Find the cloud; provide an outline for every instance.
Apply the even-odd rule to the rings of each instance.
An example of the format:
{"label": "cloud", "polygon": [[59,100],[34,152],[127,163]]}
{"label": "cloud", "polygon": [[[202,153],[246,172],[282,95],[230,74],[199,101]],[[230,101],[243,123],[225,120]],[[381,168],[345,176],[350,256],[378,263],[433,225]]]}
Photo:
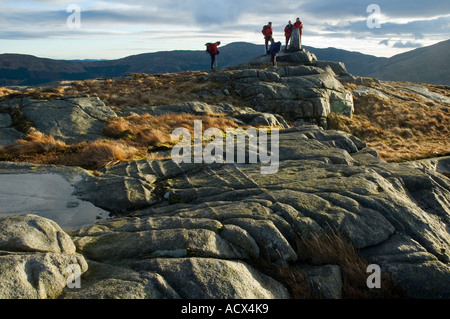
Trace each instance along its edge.
{"label": "cloud", "polygon": [[192,13],[197,23],[201,25],[220,24],[224,24],[236,22],[239,18],[241,16],[251,8],[255,8],[259,1],[257,0],[248,0],[244,1],[240,0],[229,0],[225,1],[221,0],[192,0],[188,1],[192,9]]}
{"label": "cloud", "polygon": [[386,36],[401,35],[408,35],[413,37],[416,39],[422,39],[427,37],[427,35],[441,34],[445,38],[450,38],[450,29],[446,27],[450,22],[450,16],[449,16],[426,20],[417,20],[405,23],[389,22],[381,23],[380,28],[370,28],[367,23],[367,20],[358,20],[350,22],[346,24],[338,25],[329,25],[324,29],[325,31],[357,34],[364,36],[373,36],[386,38]]}
{"label": "cloud", "polygon": [[409,48],[419,48],[423,46],[419,43],[414,43],[410,41],[405,42],[399,41],[398,41],[392,46],[395,48],[402,48],[400,49]]}
{"label": "cloud", "polygon": [[342,0],[338,1],[326,0],[309,0],[301,5],[305,15],[312,15],[316,17],[335,20],[360,18],[368,16],[367,9],[370,4],[375,4],[379,6],[383,15],[393,18],[427,18],[450,14],[450,1],[434,0],[423,1],[421,0],[394,0]]}
{"label": "cloud", "polygon": [[[442,41],[450,38],[450,1],[434,0],[353,0],[304,0],[300,1],[280,0],[273,2],[254,0],[87,0],[80,1],[67,0],[17,0],[2,2],[0,13],[0,40],[74,39],[108,41],[114,40],[114,36],[126,35],[130,43],[137,43],[141,41],[158,42],[158,49],[166,43],[173,49],[176,37],[184,44],[211,38],[219,38],[229,42],[246,41],[257,43],[261,40],[260,29],[270,20],[274,22],[276,37],[282,37],[284,27],[289,19],[301,18],[305,26],[304,32],[306,37],[310,39],[315,38],[316,43],[349,43],[356,39],[364,46],[363,42],[370,41],[381,46],[383,50],[394,46],[398,49],[432,41]],[[67,6],[76,2],[81,8],[81,30],[68,30],[66,22],[71,13],[66,12]],[[381,28],[368,28],[367,19],[372,14],[367,12],[368,5],[373,3],[380,5],[382,20]],[[9,49],[1,44],[3,50]]]}
{"label": "cloud", "polygon": [[400,49],[402,49],[419,48],[424,46],[420,43],[411,41],[404,41],[400,40],[396,41],[394,39],[395,43],[392,45],[390,45],[391,39],[384,39],[379,42],[380,45],[384,45],[390,47]]}

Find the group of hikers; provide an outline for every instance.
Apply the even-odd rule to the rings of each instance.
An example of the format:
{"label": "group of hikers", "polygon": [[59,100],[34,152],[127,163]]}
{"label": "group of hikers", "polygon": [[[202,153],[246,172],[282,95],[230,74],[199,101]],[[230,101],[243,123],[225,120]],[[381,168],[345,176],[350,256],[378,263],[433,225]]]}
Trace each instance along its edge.
{"label": "group of hikers", "polygon": [[[276,58],[281,50],[282,45],[280,41],[276,42],[273,37],[273,27],[272,22],[270,22],[262,28],[262,34],[264,35],[265,43],[265,52],[271,55],[271,61],[274,67],[278,64]],[[298,17],[293,25],[290,19],[284,30],[286,42],[285,46],[285,50],[287,51],[291,42],[292,36],[294,32],[299,32],[299,50],[302,46],[301,38],[303,33],[303,24]],[[216,56],[220,54],[218,47],[222,43],[219,41],[214,43],[207,43],[207,53],[209,53],[211,57],[211,70],[214,70],[214,66],[216,62]]]}

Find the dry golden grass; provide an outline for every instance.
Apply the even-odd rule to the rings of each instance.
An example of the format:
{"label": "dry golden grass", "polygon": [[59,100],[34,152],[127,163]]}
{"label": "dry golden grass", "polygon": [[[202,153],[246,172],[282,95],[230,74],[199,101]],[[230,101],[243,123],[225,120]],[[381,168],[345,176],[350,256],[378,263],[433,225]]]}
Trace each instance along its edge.
{"label": "dry golden grass", "polygon": [[330,128],[345,131],[362,139],[371,147],[377,150],[384,159],[388,161],[397,162],[450,155],[450,115],[439,104],[432,104],[417,94],[402,92],[403,97],[410,100],[407,101],[394,96],[387,100],[371,94],[361,98],[355,99],[355,115],[352,119],[334,114],[330,115],[329,120]]}
{"label": "dry golden grass", "polygon": [[33,131],[26,136],[25,139],[16,141],[14,145],[4,147],[3,150],[7,151],[16,156],[27,155],[40,154],[45,153],[50,151],[54,151],[63,150],[67,145],[63,142],[55,140],[54,137],[46,135],[42,133],[37,131]]}
{"label": "dry golden grass", "polygon": [[178,128],[185,128],[194,134],[194,120],[202,120],[203,130],[210,128],[218,128],[225,132],[227,128],[237,128],[236,122],[221,115],[209,116],[197,116],[189,114],[170,114],[156,117],[146,114],[141,116],[136,115],[125,118],[117,118],[110,121],[105,127],[103,135],[111,139],[104,139],[88,143],[82,143],[74,145],[68,145],[51,137],[34,130],[23,140],[18,140],[15,144],[0,148],[0,161],[29,162],[37,164],[54,164],[72,166],[77,166],[93,170],[115,165],[122,162],[146,158],[152,160],[170,160],[169,154],[157,151],[161,149],[169,150],[179,141],[172,141],[172,132]]}
{"label": "dry golden grass", "polygon": [[75,152],[78,146],[67,146],[64,142],[55,140],[54,137],[46,135],[35,130],[32,130],[24,139],[18,140],[12,145],[0,147],[0,161],[23,162],[28,162],[38,164],[58,164],[61,159],[71,155]]}
{"label": "dry golden grass", "polygon": [[137,150],[119,142],[107,140],[99,140],[88,144],[86,147],[82,148],[80,152],[68,159],[66,165],[83,167],[95,170],[119,164],[125,161],[136,154]]}
{"label": "dry golden grass", "polygon": [[1,87],[0,88],[0,100],[4,99],[3,98],[8,96],[11,95],[19,94],[19,92],[17,91],[12,90],[7,88]]}
{"label": "dry golden grass", "polygon": [[93,170],[115,165],[125,161],[134,159],[139,154],[139,150],[133,147],[120,142],[109,140],[100,140],[89,143],[85,142],[70,146],[60,141],[55,141],[53,137],[47,136],[39,132],[28,135],[26,139],[16,141],[14,145],[0,147],[0,160],[4,161],[19,162],[27,162],[35,164],[48,164],[83,167],[83,168]]}
{"label": "dry golden grass", "polygon": [[[208,73],[197,71],[188,71],[179,73],[150,75],[146,74],[134,74],[125,79],[101,79],[67,82],[69,81],[61,82],[61,86],[53,88],[42,88],[30,89],[24,94],[37,99],[52,99],[65,96],[89,95],[98,97],[108,105],[114,109],[119,110],[133,107],[154,106],[176,104],[199,99],[198,92],[216,87],[218,85],[206,80],[205,82],[204,78]],[[231,103],[236,102],[236,105],[242,105],[243,101],[234,97],[219,98],[215,96],[203,97],[201,101],[215,103],[224,102]]]}
{"label": "dry golden grass", "polygon": [[201,120],[203,124],[203,129],[213,128],[217,128],[224,131],[228,128],[236,128],[237,126],[235,122],[220,115],[201,116],[197,116],[189,114],[169,114],[155,117],[146,114],[141,116],[136,115],[125,118],[120,118],[114,119],[108,123],[103,132],[105,136],[124,140],[129,144],[138,147],[152,147],[157,148],[161,146],[170,146],[174,143],[171,139],[171,135],[174,130],[178,128],[186,128],[193,134],[195,120]]}

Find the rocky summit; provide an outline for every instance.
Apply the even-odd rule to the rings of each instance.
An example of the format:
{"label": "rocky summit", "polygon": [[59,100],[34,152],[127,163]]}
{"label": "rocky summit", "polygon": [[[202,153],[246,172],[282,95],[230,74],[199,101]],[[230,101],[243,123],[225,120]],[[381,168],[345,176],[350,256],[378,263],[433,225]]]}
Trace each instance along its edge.
{"label": "rocky summit", "polygon": [[[80,167],[8,161],[0,162],[0,298],[37,299],[55,298],[70,299],[185,299],[398,298],[450,298],[450,181],[448,177],[448,158],[418,162],[388,163],[362,140],[345,132],[327,129],[327,118],[330,112],[353,116],[355,92],[349,91],[342,83],[369,81],[349,75],[342,64],[320,61],[307,52],[280,55],[278,68],[263,67],[270,57],[263,57],[236,68],[214,72],[205,76],[216,85],[206,95],[245,101],[246,107],[228,103],[211,103],[207,97],[196,101],[114,109],[97,97],[69,96],[45,100],[27,96],[15,96],[0,102],[0,141],[8,146],[21,137],[24,123],[69,145],[75,143],[105,138],[104,129],[109,120],[142,114],[222,114],[241,127],[253,126],[279,128],[279,141],[268,139],[267,150],[279,149],[277,173],[261,174],[264,163],[178,163],[170,159],[143,158],[124,161],[95,170]],[[371,286],[373,275],[374,264],[381,269],[379,288]],[[248,146],[244,157],[248,159],[252,151]]]}

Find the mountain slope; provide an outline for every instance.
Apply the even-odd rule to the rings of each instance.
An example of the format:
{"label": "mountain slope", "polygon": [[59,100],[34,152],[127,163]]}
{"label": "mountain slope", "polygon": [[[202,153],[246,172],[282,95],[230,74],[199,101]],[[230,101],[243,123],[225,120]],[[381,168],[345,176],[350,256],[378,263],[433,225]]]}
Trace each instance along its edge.
{"label": "mountain slope", "polygon": [[[119,77],[131,73],[145,73],[150,74],[208,70],[210,66],[210,57],[204,50],[194,51],[178,51],[149,53],[131,56],[116,60],[94,61],[89,62],[79,61],[63,61],[40,58],[28,55],[12,54],[6,54],[0,55],[0,86],[31,85],[37,85],[50,82],[68,80],[83,80],[97,78]],[[263,46],[246,43],[234,43],[220,48],[221,54],[218,58],[219,68],[231,67],[253,58],[261,54]]]}
{"label": "mountain slope", "polygon": [[[204,50],[192,51],[179,51],[160,52],[140,54],[115,60],[93,61],[62,61],[40,58],[28,55],[12,54],[6,54],[0,55],[0,86],[29,85],[37,85],[50,82],[68,80],[83,80],[97,78],[119,77],[131,73],[145,73],[149,74],[209,70],[210,64],[210,57]],[[262,54],[265,46],[242,42],[236,42],[219,48],[221,53],[218,59],[218,68],[226,68],[235,66],[250,60]],[[357,74],[358,68],[378,58],[358,53],[335,49],[316,49],[308,47],[310,51],[317,54],[321,60],[342,61],[346,64],[350,72]]]}
{"label": "mountain slope", "polygon": [[371,63],[359,71],[361,75],[377,78],[381,80],[400,81],[420,82],[432,84],[441,84],[450,85],[450,74],[448,67],[450,64],[450,56],[448,52],[450,51],[450,39],[432,46],[421,48],[386,59],[382,60],[377,60]]}
{"label": "mountain slope", "polygon": [[[151,74],[209,70],[210,64],[210,57],[203,49],[196,51],[171,51],[140,54],[115,60],[97,61],[62,61],[39,58],[27,55],[11,54],[0,55],[0,86],[29,85],[37,85],[57,81],[118,77],[132,73],[144,73]],[[320,49],[305,46],[306,50],[315,54],[319,60],[343,62],[351,74],[376,78],[389,81],[399,81],[422,82],[433,84],[443,84],[450,85],[450,73],[448,67],[450,60],[448,53],[450,46],[450,40],[430,47],[422,48],[389,58],[381,58],[356,52],[332,48]],[[218,58],[218,68],[225,68],[232,67],[253,59],[261,55],[265,46],[242,42],[235,42],[220,48],[221,54]]]}

